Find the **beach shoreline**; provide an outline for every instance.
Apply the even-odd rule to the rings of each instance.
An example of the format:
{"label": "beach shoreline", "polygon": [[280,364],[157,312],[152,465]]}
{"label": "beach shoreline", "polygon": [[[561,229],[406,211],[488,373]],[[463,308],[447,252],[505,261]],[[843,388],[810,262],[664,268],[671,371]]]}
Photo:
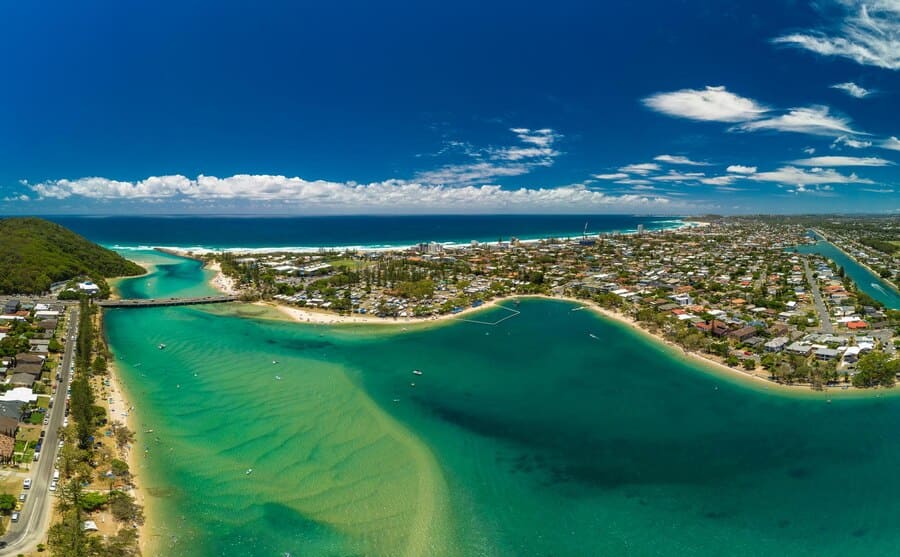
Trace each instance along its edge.
{"label": "beach shoreline", "polygon": [[135,406],[131,404],[131,398],[124,387],[124,382],[119,376],[120,370],[113,359],[108,363],[109,393],[106,402],[109,412],[111,421],[120,421],[136,436],[134,441],[118,454],[127,462],[131,475],[131,488],[128,493],[135,498],[135,502],[142,507],[145,519],[137,528],[139,549],[143,555],[150,555],[147,550],[151,549],[148,536],[148,525],[151,521],[152,507],[148,505],[148,501],[139,472],[140,466],[137,460],[138,431],[136,427]]}
{"label": "beach shoreline", "polygon": [[254,302],[253,305],[275,309],[290,321],[298,323],[341,326],[350,325],[375,325],[414,326],[447,324],[464,316],[492,308],[505,301],[528,298],[561,301],[580,305],[607,319],[614,321],[641,335],[648,340],[671,351],[676,358],[699,366],[713,375],[727,377],[763,390],[791,394],[829,395],[839,393],[843,396],[853,395],[878,396],[886,392],[900,392],[895,389],[862,389],[847,385],[825,385],[822,391],[813,390],[809,384],[801,383],[789,385],[776,382],[757,374],[729,366],[704,354],[687,350],[662,336],[648,330],[630,316],[600,306],[591,300],[562,296],[554,296],[535,294],[522,294],[493,299],[476,308],[468,308],[457,314],[446,314],[421,318],[382,318],[371,316],[350,316],[290,306],[281,303],[266,301]]}
{"label": "beach shoreline", "polygon": [[240,290],[237,286],[235,279],[224,274],[221,268],[221,264],[217,261],[205,263],[205,268],[215,273],[209,282],[212,287],[227,295],[232,295],[236,296],[240,294]]}

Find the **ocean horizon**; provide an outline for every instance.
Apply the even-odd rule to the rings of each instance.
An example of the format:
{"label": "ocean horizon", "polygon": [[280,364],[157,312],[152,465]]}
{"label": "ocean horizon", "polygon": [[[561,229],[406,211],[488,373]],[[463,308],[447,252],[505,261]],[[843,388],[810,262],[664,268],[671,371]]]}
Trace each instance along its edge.
{"label": "ocean horizon", "polygon": [[687,225],[681,217],[616,215],[400,215],[396,216],[313,216],[294,217],[280,216],[54,216],[45,217],[105,246],[120,251],[140,251],[152,248],[189,249],[196,252],[232,250],[239,251],[318,251],[324,249],[348,249],[371,250],[406,248],[421,243],[436,242],[448,245],[468,244],[473,241],[483,243],[514,238],[527,241],[549,238],[568,238],[601,234],[634,233],[641,224],[646,231],[681,228]]}

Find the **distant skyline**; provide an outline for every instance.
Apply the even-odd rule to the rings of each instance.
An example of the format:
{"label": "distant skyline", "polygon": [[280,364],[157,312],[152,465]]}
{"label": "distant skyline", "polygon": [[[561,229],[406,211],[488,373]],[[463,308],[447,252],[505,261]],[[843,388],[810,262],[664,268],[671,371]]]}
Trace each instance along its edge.
{"label": "distant skyline", "polygon": [[900,4],[895,0],[849,0],[744,2],[700,1],[614,4],[563,0],[531,7],[508,1],[431,6],[416,2],[340,3],[165,1],[143,6],[101,0],[84,4],[23,2],[4,6],[0,24],[4,85],[0,92],[0,214],[394,214],[517,213],[723,214],[844,212],[898,213],[900,206]]}

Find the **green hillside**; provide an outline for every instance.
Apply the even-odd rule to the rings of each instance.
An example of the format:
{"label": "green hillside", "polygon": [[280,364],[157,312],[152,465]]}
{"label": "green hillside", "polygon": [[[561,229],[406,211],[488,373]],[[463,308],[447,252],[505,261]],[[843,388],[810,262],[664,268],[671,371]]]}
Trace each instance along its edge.
{"label": "green hillside", "polygon": [[0,219],[0,294],[35,294],[48,291],[52,283],[71,279],[84,275],[88,276],[101,287],[101,295],[108,295],[108,288],[103,277],[127,276],[143,274],[144,270],[136,264],[127,260],[111,250],[106,249],[59,225],[43,219],[31,217],[21,217]]}

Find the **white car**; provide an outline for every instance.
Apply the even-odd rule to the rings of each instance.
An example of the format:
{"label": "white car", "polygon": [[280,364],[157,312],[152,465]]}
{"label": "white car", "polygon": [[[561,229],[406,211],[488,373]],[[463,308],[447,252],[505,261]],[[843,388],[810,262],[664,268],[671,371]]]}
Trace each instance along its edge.
{"label": "white car", "polygon": [[56,491],[58,483],[57,480],[53,480],[50,485],[49,489],[52,493],[52,491]]}
{"label": "white car", "polygon": [[23,488],[26,489],[30,489],[32,484],[32,482],[31,478],[26,478],[23,482]]}

